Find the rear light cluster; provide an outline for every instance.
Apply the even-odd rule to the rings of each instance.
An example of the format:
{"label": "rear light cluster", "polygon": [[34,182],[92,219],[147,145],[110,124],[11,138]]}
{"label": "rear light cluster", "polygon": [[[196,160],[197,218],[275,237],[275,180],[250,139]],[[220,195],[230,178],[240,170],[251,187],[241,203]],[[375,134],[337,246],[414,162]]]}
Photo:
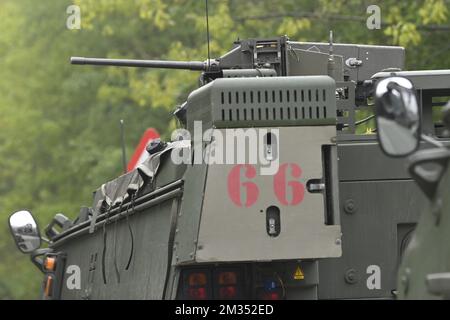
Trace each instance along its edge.
{"label": "rear light cluster", "polygon": [[237,276],[236,272],[233,272],[230,271],[226,272],[220,272],[218,275],[219,298],[220,299],[235,299],[237,296]]}
{"label": "rear light cluster", "polygon": [[234,299],[238,299],[242,298],[242,281],[243,281],[240,270],[236,269],[230,270],[219,270],[197,269],[193,269],[191,270],[185,270],[182,274],[182,286],[180,289],[183,295],[179,298],[193,300],[220,299],[221,300]]}
{"label": "rear light cluster", "polygon": [[208,282],[206,273],[202,272],[195,272],[188,275],[188,290],[187,295],[189,299],[198,300],[203,300],[208,299],[208,292],[209,290],[208,286]]}
{"label": "rear light cluster", "polygon": [[265,300],[279,300],[283,298],[283,290],[279,285],[281,284],[280,281],[277,281],[274,279],[267,278],[269,279],[265,280],[263,288],[260,288],[257,295],[258,299]]}
{"label": "rear light cluster", "polygon": [[260,299],[263,300],[280,300],[280,293],[278,292],[262,292],[260,296]]}

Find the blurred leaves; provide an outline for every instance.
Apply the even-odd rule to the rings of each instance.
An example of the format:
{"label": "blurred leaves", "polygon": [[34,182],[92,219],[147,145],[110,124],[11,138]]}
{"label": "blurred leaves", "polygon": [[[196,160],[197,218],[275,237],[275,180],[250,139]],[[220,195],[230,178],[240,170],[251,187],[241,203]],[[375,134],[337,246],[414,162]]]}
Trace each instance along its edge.
{"label": "blurred leaves", "polygon": [[443,0],[425,0],[424,5],[420,8],[418,12],[423,24],[427,25],[431,23],[437,23],[435,24],[445,23],[448,18],[448,3]]}
{"label": "blurred leaves", "polygon": [[384,33],[392,38],[392,43],[396,45],[404,46],[405,47],[411,45],[418,45],[421,41],[421,34],[417,31],[416,26],[412,23],[402,22],[398,22],[397,24],[387,27]]}
{"label": "blurred leaves", "polygon": [[311,28],[311,20],[304,18],[294,20],[290,18],[286,18],[278,28],[277,30],[277,34],[286,35],[297,38],[301,36],[301,33]]}

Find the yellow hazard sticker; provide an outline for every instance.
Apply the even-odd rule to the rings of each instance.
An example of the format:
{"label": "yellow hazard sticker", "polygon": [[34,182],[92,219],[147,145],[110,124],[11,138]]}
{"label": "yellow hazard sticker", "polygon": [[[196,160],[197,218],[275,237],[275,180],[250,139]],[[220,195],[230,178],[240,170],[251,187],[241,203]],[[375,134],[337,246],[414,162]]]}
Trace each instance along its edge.
{"label": "yellow hazard sticker", "polygon": [[304,278],[304,274],[300,267],[301,266],[297,266],[297,268],[294,274],[294,279],[297,280],[303,280]]}

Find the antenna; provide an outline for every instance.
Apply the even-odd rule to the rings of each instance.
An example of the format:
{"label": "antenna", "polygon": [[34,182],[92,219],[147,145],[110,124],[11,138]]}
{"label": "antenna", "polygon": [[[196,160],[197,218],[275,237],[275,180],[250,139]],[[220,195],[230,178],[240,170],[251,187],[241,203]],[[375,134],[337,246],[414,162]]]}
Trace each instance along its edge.
{"label": "antenna", "polygon": [[333,32],[334,31],[330,30],[329,37],[329,55],[327,67],[328,75],[336,80],[335,73],[335,63],[333,49]]}
{"label": "antenna", "polygon": [[208,0],[205,0],[205,11],[206,19],[207,43],[207,47],[208,65],[208,71],[210,68],[210,40],[209,23],[209,15],[208,4]]}
{"label": "antenna", "polygon": [[334,31],[330,30],[329,35],[329,55],[332,57],[330,58],[334,58],[333,53],[333,32]]}
{"label": "antenna", "polygon": [[121,136],[122,154],[123,169],[124,175],[127,171],[126,155],[125,140],[124,125],[124,121],[122,118],[120,121]]}

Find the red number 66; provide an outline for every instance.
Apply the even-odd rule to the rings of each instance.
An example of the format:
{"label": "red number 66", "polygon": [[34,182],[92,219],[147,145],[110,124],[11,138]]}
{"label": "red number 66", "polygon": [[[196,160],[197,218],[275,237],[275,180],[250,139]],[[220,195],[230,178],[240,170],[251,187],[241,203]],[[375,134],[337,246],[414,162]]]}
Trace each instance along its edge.
{"label": "red number 66", "polygon": [[[280,204],[293,206],[303,202],[305,191],[305,186],[297,180],[287,181],[286,176],[290,167],[290,177],[298,179],[302,176],[302,169],[296,164],[291,163],[281,164],[278,172],[273,176],[273,186],[274,192]],[[253,182],[249,181],[241,182],[241,170],[244,169],[244,177],[248,179],[253,179],[256,175],[256,170],[254,166],[241,164],[233,167],[228,176],[228,194],[233,203],[240,207],[243,206],[241,195],[245,195],[245,207],[250,207],[257,201],[259,194],[259,187]],[[288,189],[290,189],[290,202],[288,199]]]}

